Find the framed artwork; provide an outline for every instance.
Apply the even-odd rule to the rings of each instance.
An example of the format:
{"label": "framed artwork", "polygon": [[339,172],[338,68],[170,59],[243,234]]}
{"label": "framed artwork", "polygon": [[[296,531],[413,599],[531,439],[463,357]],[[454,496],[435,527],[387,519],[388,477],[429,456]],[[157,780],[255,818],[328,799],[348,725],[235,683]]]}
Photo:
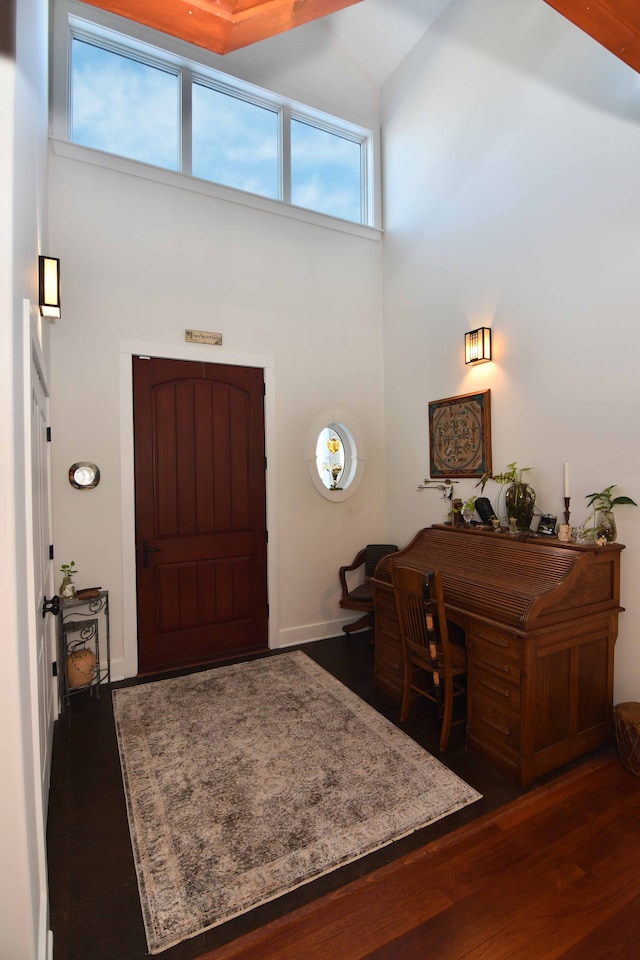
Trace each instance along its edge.
{"label": "framed artwork", "polygon": [[430,478],[479,478],[492,471],[491,443],[490,394],[488,389],[482,392],[453,397],[429,403]]}

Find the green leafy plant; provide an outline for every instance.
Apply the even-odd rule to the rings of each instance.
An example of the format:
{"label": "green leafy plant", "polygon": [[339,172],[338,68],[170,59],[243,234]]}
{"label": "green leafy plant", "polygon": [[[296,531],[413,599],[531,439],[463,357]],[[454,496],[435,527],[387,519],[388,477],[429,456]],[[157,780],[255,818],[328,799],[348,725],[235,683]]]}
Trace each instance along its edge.
{"label": "green leafy plant", "polygon": [[592,512],[581,528],[581,536],[586,540],[595,539],[598,543],[607,542],[615,542],[617,535],[617,527],[614,517],[613,511],[616,506],[627,504],[637,506],[634,500],[626,496],[613,496],[617,484],[607,486],[603,491],[588,494],[584,497],[587,501],[587,506],[591,508]]}
{"label": "green leafy plant", "polygon": [[530,467],[518,468],[516,461],[508,464],[506,469],[498,474],[493,474],[485,473],[478,484],[483,492],[488,481],[492,480],[501,485],[516,483],[525,483],[524,474],[534,468]]}
{"label": "green leafy plant", "polygon": [[60,571],[62,575],[62,580],[60,585],[59,592],[62,597],[72,596],[75,592],[75,588],[73,585],[73,577],[77,572],[75,565],[75,561],[72,560],[70,564],[61,564]]}
{"label": "green leafy plant", "polygon": [[585,498],[587,499],[587,506],[593,508],[594,512],[603,511],[609,511],[613,510],[615,506],[627,504],[637,506],[638,504],[632,499],[626,496],[613,496],[613,490],[618,486],[614,484],[607,487],[601,492],[587,494]]}

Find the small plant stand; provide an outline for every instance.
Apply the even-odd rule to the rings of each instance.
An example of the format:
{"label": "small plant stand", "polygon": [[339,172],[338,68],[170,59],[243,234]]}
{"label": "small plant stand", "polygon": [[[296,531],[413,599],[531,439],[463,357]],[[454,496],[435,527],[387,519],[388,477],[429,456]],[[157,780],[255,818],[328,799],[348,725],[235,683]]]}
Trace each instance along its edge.
{"label": "small plant stand", "polygon": [[[108,591],[104,590],[90,598],[61,598],[58,620],[57,672],[59,684],[59,701],[61,710],[70,703],[70,697],[87,689],[99,698],[101,683],[110,683],[110,632]],[[102,620],[104,629],[103,637],[104,643],[101,660],[100,624]]]}

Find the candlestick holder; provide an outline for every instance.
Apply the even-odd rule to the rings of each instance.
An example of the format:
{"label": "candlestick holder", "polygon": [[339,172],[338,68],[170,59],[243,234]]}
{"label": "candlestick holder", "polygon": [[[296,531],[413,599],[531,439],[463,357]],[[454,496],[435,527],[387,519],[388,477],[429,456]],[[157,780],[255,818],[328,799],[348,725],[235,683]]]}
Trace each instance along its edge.
{"label": "candlestick holder", "polygon": [[564,496],[564,504],[565,508],[564,513],[565,524],[569,526],[570,520],[570,497]]}

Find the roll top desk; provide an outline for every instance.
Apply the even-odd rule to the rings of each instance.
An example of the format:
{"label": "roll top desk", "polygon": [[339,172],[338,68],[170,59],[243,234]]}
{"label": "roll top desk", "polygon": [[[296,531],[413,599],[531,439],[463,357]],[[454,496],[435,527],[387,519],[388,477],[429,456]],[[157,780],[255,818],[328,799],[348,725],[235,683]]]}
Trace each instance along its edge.
{"label": "roll top desk", "polygon": [[[448,619],[464,630],[468,657],[467,746],[523,789],[543,774],[601,746],[613,737],[613,665],[620,607],[620,565],[622,544],[578,545],[544,537],[529,537],[473,528],[437,525],[420,530],[408,546],[394,555],[397,564],[441,571]],[[396,700],[401,699],[403,662],[388,558],[381,560],[373,579],[375,610],[375,682],[380,689]]]}

